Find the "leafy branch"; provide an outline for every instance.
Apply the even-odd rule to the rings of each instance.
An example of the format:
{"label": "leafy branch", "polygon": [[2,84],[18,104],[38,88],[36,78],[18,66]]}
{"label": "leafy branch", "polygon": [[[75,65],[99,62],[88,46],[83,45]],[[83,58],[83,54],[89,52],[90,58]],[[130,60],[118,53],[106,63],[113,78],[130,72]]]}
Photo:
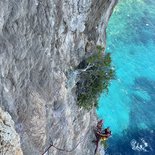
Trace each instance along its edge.
{"label": "leafy branch", "polygon": [[102,92],[108,92],[108,88],[110,81],[111,80],[115,78],[115,72],[111,64],[111,58],[110,53],[103,55],[102,51],[105,49],[100,46],[97,46],[97,52],[93,55],[84,60],[79,64],[78,69],[81,69],[82,71],[79,75],[80,80],[78,81],[76,85],[77,85],[76,93],[77,95],[77,102],[78,106],[82,107],[88,110],[95,106],[96,108],[98,105],[97,100],[99,96]]}

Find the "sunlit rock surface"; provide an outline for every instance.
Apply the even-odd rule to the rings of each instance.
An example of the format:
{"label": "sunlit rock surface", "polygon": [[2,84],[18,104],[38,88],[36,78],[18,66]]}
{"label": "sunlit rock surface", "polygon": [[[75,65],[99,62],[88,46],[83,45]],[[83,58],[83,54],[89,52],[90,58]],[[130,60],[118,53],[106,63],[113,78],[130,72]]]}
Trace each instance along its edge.
{"label": "sunlit rock surface", "polygon": [[19,134],[22,150],[24,155],[40,155],[49,146],[52,141],[56,146],[65,150],[72,150],[79,142],[79,145],[71,152],[60,151],[52,147],[48,152],[48,155],[93,155],[95,147],[92,142],[93,138],[92,128],[96,123],[96,119],[93,110],[89,112],[78,108],[76,105],[75,84],[76,77],[71,74],[76,66],[79,64],[85,54],[91,53],[97,44],[105,46],[105,30],[109,17],[117,0],[30,0],[1,0],[0,3],[0,85],[0,105],[2,109],[10,114],[15,124],[15,131]]}
{"label": "sunlit rock surface", "polygon": [[14,123],[10,115],[6,112],[4,112],[0,107],[0,154],[3,155],[23,155],[23,153],[21,149],[20,143],[20,139],[18,134],[15,130]]}

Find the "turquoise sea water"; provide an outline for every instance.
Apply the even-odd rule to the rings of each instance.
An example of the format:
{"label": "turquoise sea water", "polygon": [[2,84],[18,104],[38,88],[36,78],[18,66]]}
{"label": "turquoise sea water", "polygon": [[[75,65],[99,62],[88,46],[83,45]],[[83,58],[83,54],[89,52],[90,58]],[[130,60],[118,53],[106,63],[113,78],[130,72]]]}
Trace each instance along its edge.
{"label": "turquoise sea water", "polygon": [[116,71],[116,80],[113,80],[110,85],[108,94],[102,94],[99,100],[99,107],[97,110],[97,114],[100,119],[104,119],[105,123],[105,127],[108,126],[111,128],[113,135],[108,141],[109,146],[107,150],[107,154],[112,155],[139,155],[144,154],[151,155],[155,155],[155,0],[120,0],[114,11],[113,15],[111,17],[108,25],[107,34],[107,47],[106,51],[111,52],[113,63],[115,67]]}

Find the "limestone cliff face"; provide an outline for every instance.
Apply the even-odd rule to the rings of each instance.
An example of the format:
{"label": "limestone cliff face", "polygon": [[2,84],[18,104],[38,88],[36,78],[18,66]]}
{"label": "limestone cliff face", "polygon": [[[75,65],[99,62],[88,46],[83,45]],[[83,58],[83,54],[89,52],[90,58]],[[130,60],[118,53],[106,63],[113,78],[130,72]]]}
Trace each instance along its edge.
{"label": "limestone cliff face", "polygon": [[[60,151],[52,147],[47,153],[47,155],[93,155],[95,146],[91,141],[93,139],[92,126],[96,125],[94,111],[89,112],[79,108],[76,104],[75,85],[76,75],[74,69],[82,60],[87,53],[92,52],[97,44],[105,45],[105,30],[109,17],[117,0],[1,0],[0,3],[0,95],[0,105],[3,110],[8,112],[15,124],[15,129],[20,138],[20,145],[22,150],[24,155],[41,155],[53,140],[54,145],[65,150],[70,150],[75,147],[77,147],[71,152]],[[15,155],[13,151],[10,155]]]}
{"label": "limestone cliff face", "polygon": [[4,112],[0,107],[0,154],[3,155],[3,154],[7,155],[11,154],[16,155],[23,155],[20,144],[20,140],[19,136],[15,130],[14,123],[10,115],[6,112]]}

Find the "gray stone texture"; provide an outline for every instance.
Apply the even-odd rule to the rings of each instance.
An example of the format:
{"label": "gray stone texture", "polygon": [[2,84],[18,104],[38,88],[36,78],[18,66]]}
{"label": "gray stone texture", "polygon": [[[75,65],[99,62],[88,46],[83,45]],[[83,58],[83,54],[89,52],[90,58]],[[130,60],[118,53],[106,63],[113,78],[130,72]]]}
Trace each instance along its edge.
{"label": "gray stone texture", "polygon": [[10,114],[15,124],[15,128],[20,137],[21,147],[24,155],[41,155],[50,144],[51,140],[58,147],[68,150],[73,149],[80,140],[80,143],[76,149],[69,153],[51,148],[46,155],[94,155],[95,145],[91,142],[93,138],[93,126],[96,125],[96,119],[93,110],[89,112],[77,107],[76,103],[75,86],[75,81],[76,77],[70,74],[87,53],[91,52],[97,44],[105,46],[105,29],[113,8],[117,0],[0,0],[0,95],[0,105],[2,109]]}

